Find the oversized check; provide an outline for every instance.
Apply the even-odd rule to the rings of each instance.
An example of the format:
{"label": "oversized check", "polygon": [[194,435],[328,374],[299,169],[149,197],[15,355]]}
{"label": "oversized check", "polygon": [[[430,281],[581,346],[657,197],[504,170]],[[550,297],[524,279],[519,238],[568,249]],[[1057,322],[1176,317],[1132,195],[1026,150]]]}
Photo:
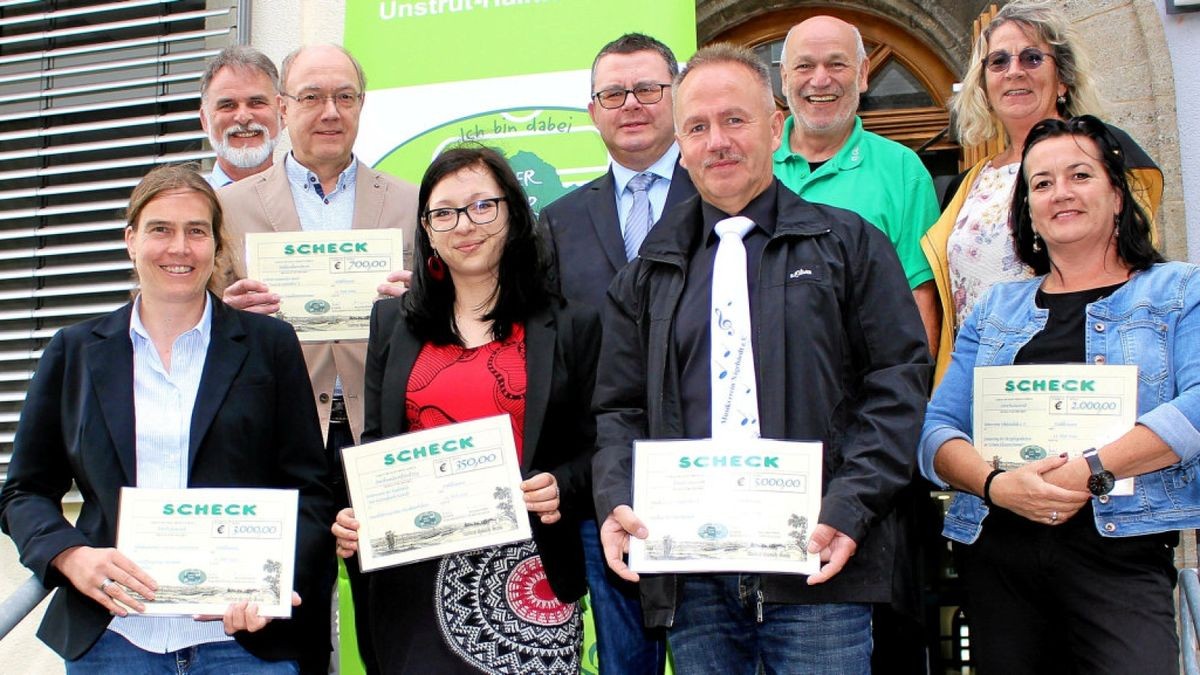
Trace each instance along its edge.
{"label": "oversized check", "polygon": [[818,520],[822,486],[822,447],[821,443],[754,439],[709,439],[705,440],[639,441],[634,445],[633,509],[649,530],[648,540],[630,538],[629,567],[636,572],[767,572],[813,574],[819,570],[819,556],[807,552],[809,537]]}
{"label": "oversized check", "polygon": [[531,530],[520,486],[522,478],[508,414],[414,432],[342,450],[342,457],[351,503],[360,526],[358,532],[360,566],[364,572],[469,550],[531,539]]}
{"label": "oversized check", "polygon": [[264,282],[281,298],[280,309],[276,316],[291,323],[301,341],[320,341],[340,339],[367,339],[369,330],[369,318],[373,303],[378,297],[377,288],[391,271],[401,269],[403,257],[402,231],[394,229],[365,229],[328,232],[289,232],[247,233],[245,257],[248,277]]}
{"label": "oversized check", "polygon": [[117,533],[117,548],[158,583],[154,601],[144,601],[146,615],[222,615],[231,603],[246,601],[258,603],[260,616],[291,617],[298,506],[298,491],[289,489],[204,488],[185,489],[125,488],[121,489]]}
{"label": "oversized check", "polygon": [[[1074,457],[1091,448],[1105,445],[1131,430],[1137,421],[1137,365],[1034,364],[1026,365],[975,367],[974,372],[973,443],[984,459],[998,468],[1013,469],[1025,463],[1065,452]],[[1132,494],[1132,478],[1117,482],[1112,494]]]}

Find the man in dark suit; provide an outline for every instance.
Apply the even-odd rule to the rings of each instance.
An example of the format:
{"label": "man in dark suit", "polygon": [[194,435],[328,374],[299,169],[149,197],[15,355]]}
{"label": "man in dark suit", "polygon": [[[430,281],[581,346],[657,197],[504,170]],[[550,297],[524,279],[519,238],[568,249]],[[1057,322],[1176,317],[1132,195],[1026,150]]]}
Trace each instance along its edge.
{"label": "man in dark suit", "polygon": [[[671,50],[657,39],[641,34],[626,34],[602,47],[592,66],[590,115],[613,160],[609,172],[547,206],[540,214],[554,250],[561,293],[571,302],[582,302],[600,308],[610,281],[635,256],[649,230],[667,210],[696,193],[686,170],[680,167],[671,114],[671,82],[679,67]],[[662,673],[666,647],[661,635],[644,630],[636,587],[613,576],[604,563],[594,520],[587,520],[583,532],[589,582],[597,630],[599,661],[602,672],[637,673]]]}

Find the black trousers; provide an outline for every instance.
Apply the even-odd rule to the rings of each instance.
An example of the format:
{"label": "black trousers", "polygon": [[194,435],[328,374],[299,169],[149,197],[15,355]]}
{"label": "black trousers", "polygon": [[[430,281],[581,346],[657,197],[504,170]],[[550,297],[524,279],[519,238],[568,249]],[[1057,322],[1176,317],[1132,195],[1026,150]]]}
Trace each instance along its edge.
{"label": "black trousers", "polygon": [[1144,675],[1178,673],[1178,649],[1173,594],[1177,576],[1172,549],[1178,542],[1177,532],[1122,538],[1101,537],[1096,529],[1090,504],[1068,522],[1056,527],[1038,524],[996,507],[988,516],[979,539],[972,545],[955,545],[955,553],[964,583],[972,665],[981,675],[1138,673]]}

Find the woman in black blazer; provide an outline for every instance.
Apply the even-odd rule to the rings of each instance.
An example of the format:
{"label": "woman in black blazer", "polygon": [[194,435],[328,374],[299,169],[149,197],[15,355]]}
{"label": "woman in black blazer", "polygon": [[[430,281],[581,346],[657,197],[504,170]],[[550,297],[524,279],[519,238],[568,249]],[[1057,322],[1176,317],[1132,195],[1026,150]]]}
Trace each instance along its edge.
{"label": "woman in black blazer", "polygon": [[[370,573],[369,612],[378,667],[385,673],[500,672],[577,673],[582,632],[579,612],[574,602],[587,591],[577,517],[590,507],[590,461],[595,441],[590,405],[600,333],[599,319],[593,310],[566,306],[548,290],[547,258],[526,198],[509,165],[496,153],[479,145],[448,149],[428,168],[419,190],[420,219],[414,257],[427,263],[415,269],[412,289],[403,297],[376,302],[372,317],[366,368],[366,441],[502,413],[510,414],[525,479],[522,488],[534,535],[532,543],[499,546]],[[346,508],[333,528],[343,558],[357,551],[357,522]]]}
{"label": "woman in black blazer", "polygon": [[[332,541],[326,526],[333,510],[331,494],[321,481],[327,465],[300,345],[291,327],[281,321],[228,308],[207,290],[221,254],[221,208],[210,186],[191,168],[165,165],[150,172],[132,192],[125,238],[140,286],[136,300],[109,314],[61,330],[46,347],[28,391],[17,430],[7,481],[0,493],[0,527],[13,538],[23,561],[47,587],[57,587],[38,636],[65,659],[67,673],[175,673],[178,658],[198,667],[228,658],[227,672],[296,673],[299,662],[328,664],[330,589],[315,583],[330,574]],[[213,621],[139,616],[116,603],[142,609],[132,592],[152,597],[155,581],[115,548],[118,495],[123,486],[292,488],[300,490],[294,587],[302,601],[289,620],[269,621],[241,602]],[[75,482],[84,501],[74,525],[64,517],[60,500]]]}

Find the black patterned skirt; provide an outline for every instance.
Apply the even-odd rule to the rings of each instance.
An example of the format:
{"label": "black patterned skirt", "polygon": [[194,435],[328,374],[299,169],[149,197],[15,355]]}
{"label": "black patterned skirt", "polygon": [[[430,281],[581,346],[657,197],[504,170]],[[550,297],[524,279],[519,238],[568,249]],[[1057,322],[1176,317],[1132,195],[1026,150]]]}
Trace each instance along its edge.
{"label": "black patterned skirt", "polygon": [[551,590],[533,541],[472,551],[368,574],[370,581],[371,628],[381,671],[389,675],[445,673],[497,673],[578,674],[582,639],[582,618],[577,603],[561,604]]}

